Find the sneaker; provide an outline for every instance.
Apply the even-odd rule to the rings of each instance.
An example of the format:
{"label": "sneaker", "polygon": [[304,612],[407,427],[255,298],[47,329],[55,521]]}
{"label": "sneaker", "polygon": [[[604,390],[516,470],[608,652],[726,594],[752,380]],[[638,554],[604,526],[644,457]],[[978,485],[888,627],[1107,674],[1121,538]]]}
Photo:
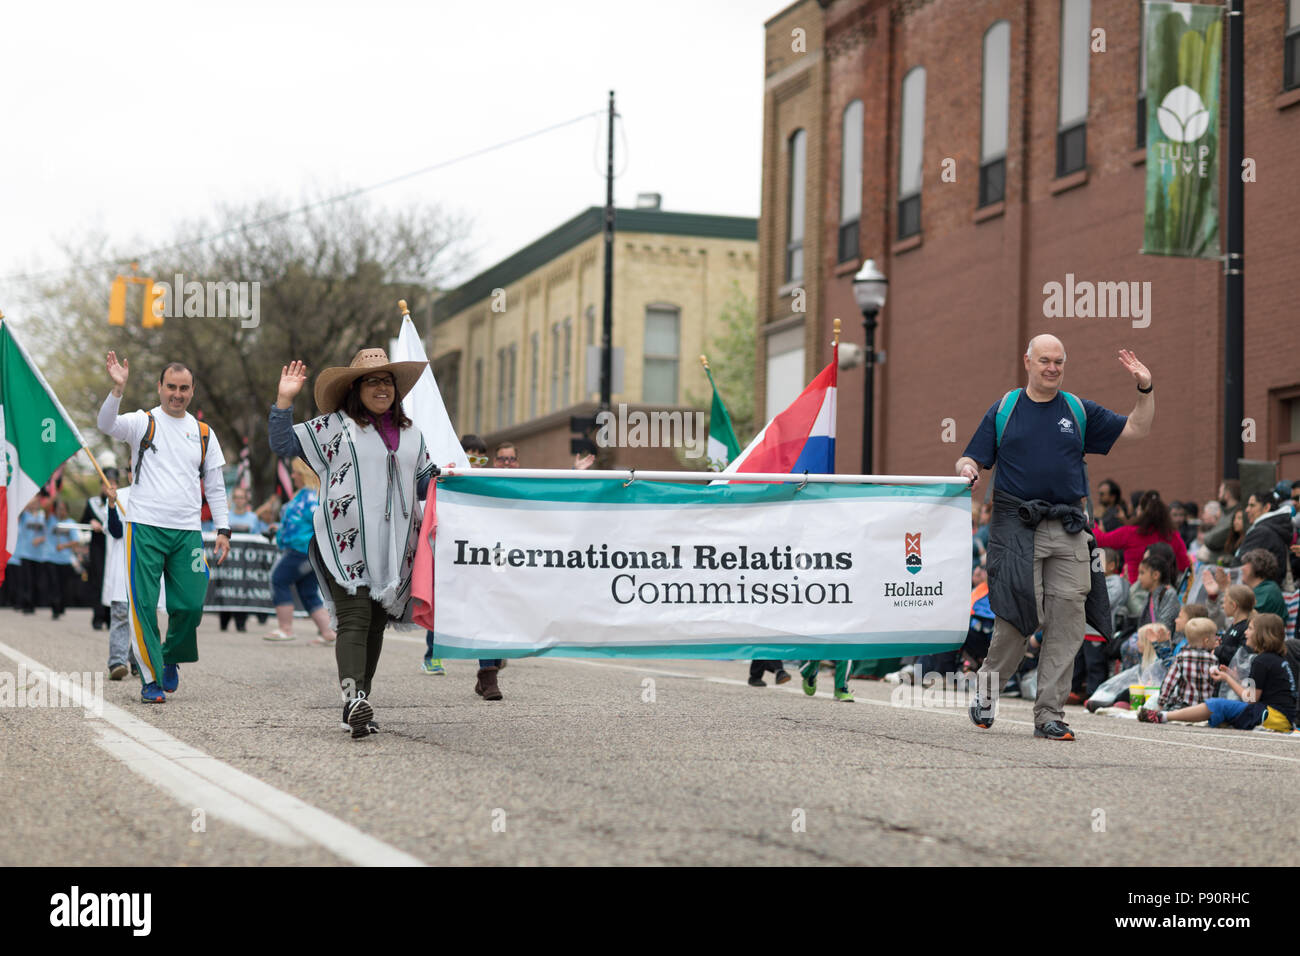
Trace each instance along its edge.
{"label": "sneaker", "polygon": [[852,693],[847,687],[840,689],[836,689],[833,695],[835,700],[845,702],[856,702]]}
{"label": "sneaker", "polygon": [[294,637],[291,633],[287,633],[282,630],[277,628],[277,629],[263,636],[263,640],[273,642],[293,641]]}
{"label": "sneaker", "polygon": [[973,699],[969,709],[969,715],[972,722],[977,728],[986,729],[991,727],[994,721],[994,704],[982,702],[978,695]]}
{"label": "sneaker", "polygon": [[1085,702],[1085,707],[1090,713],[1094,713],[1098,710],[1107,705],[1095,699],[1090,699]]}
{"label": "sneaker", "polygon": [[117,681],[124,679],[128,672],[128,668],[126,664],[116,664],[111,667],[109,671],[109,676],[110,680]]}
{"label": "sneaker", "polygon": [[445,675],[446,671],[440,659],[434,658],[432,659],[426,659],[422,661],[421,669],[423,673],[434,675]]}
{"label": "sneaker", "polygon": [[168,693],[175,693],[178,687],[179,681],[178,665],[174,664],[165,665],[162,684],[163,690]]}
{"label": "sneaker", "polygon": [[748,685],[754,687],[767,687],[766,682],[760,677],[753,677],[753,676],[748,679]]}
{"label": "sneaker", "polygon": [[162,688],[155,682],[151,682],[143,687],[141,691],[141,701],[147,703],[166,703],[166,696]]}
{"label": "sneaker", "polygon": [[811,679],[805,676],[802,682],[802,688],[805,694],[812,696],[816,694],[816,676],[814,675]]}
{"label": "sneaker", "polygon": [[782,685],[791,681],[792,677],[788,672],[783,669],[777,671],[774,678],[776,686]]}
{"label": "sneaker", "polygon": [[1167,723],[1165,715],[1157,709],[1149,709],[1144,707],[1138,710],[1137,717],[1139,721],[1158,724]]}
{"label": "sneaker", "polygon": [[371,705],[362,692],[344,705],[343,724],[350,731],[354,739],[368,736],[371,732],[368,725],[373,722],[374,711]]}
{"label": "sneaker", "polygon": [[1072,692],[1067,696],[1066,705],[1078,706],[1084,704],[1085,700],[1084,696],[1076,692]]}
{"label": "sneaker", "polygon": [[1047,739],[1069,741],[1075,740],[1074,734],[1064,722],[1054,720],[1040,726],[1035,726],[1034,736]]}

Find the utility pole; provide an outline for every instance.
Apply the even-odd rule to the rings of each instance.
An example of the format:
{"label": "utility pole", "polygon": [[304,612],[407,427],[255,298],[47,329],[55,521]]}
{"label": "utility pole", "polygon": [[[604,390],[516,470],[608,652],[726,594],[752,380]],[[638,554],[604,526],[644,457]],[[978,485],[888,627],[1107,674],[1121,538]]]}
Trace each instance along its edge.
{"label": "utility pole", "polygon": [[1243,457],[1242,424],[1244,412],[1244,186],[1242,175],[1244,152],[1244,21],[1243,0],[1230,0],[1228,19],[1228,75],[1229,89],[1227,125],[1228,151],[1226,194],[1227,215],[1225,268],[1225,289],[1223,478],[1239,478],[1239,459]]}
{"label": "utility pole", "polygon": [[614,229],[615,212],[613,195],[614,169],[614,133],[615,107],[614,90],[609,92],[606,188],[606,200],[604,214],[604,274],[602,332],[601,340],[600,411],[610,411],[612,380],[612,320]]}

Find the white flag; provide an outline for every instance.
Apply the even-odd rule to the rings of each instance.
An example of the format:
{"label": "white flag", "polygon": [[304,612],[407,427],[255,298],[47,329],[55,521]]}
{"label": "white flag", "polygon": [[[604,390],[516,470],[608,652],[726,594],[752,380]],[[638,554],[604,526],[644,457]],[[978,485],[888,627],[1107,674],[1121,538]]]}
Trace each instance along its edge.
{"label": "white flag", "polygon": [[[417,383],[402,400],[402,408],[423,434],[427,449],[434,463],[440,467],[449,464],[468,469],[469,462],[448,416],[430,366],[425,369]],[[427,356],[418,333],[409,315],[404,315],[392,361],[414,361],[427,362]]]}

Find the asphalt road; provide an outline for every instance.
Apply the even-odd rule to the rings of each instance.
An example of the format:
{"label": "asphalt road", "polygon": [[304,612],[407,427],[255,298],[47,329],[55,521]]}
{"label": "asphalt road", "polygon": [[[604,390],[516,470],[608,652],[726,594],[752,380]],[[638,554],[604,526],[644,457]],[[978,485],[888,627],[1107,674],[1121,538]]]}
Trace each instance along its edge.
{"label": "asphalt road", "polygon": [[[357,742],[340,729],[332,650],[296,643],[267,644],[253,618],[246,634],[218,632],[214,614],[200,628],[201,662],[181,667],[181,687],[165,706],[140,704],[137,681],[105,682],[99,715],[78,706],[17,706],[16,693],[0,703],[0,865],[683,864],[1241,865],[1247,842],[1253,864],[1293,864],[1300,834],[1285,799],[1300,784],[1300,736],[1147,725],[1071,710],[1074,744],[1033,739],[1029,703],[1006,699],[992,730],[975,730],[962,707],[894,707],[889,684],[854,680],[856,704],[833,702],[826,674],[817,698],[807,698],[797,686],[748,688],[745,662],[530,659],[512,661],[500,677],[505,701],[487,704],[472,693],[476,663],[449,661],[445,678],[419,672],[424,636],[389,633],[372,696],[382,733]],[[0,608],[0,679],[15,689],[20,666],[64,673],[103,670],[108,635],[89,629],[89,611],[76,610],[54,623],[46,611],[27,617]]]}

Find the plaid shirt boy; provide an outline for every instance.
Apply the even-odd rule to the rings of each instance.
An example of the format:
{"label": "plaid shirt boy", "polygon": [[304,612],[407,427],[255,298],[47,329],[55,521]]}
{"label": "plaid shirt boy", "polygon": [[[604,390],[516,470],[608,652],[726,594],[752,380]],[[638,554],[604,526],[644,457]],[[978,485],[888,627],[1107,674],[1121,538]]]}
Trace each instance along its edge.
{"label": "plaid shirt boy", "polygon": [[1160,709],[1169,710],[1195,705],[1215,695],[1216,687],[1209,671],[1219,663],[1210,649],[1184,647],[1175,657],[1161,685],[1159,696]]}

